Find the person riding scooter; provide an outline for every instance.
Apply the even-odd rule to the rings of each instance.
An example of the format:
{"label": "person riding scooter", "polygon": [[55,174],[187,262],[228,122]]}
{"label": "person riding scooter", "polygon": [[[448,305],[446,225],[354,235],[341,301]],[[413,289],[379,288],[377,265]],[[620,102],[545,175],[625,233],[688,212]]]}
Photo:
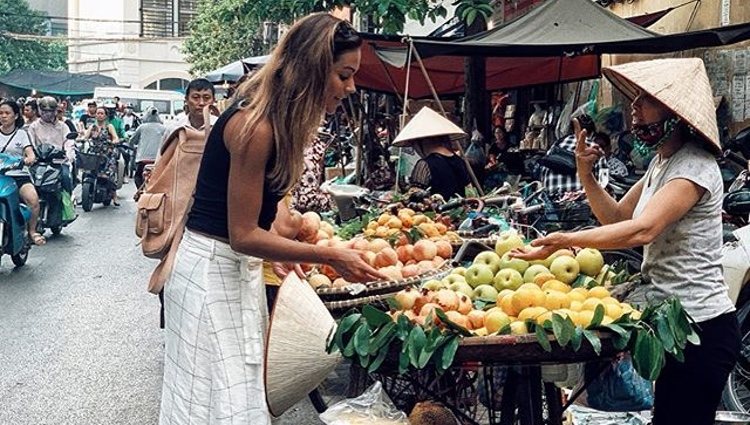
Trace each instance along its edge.
{"label": "person riding scooter", "polygon": [[63,190],[72,193],[73,185],[71,170],[71,165],[75,159],[74,142],[65,138],[70,132],[67,126],[62,122],[57,119],[57,112],[58,102],[54,97],[46,96],[39,100],[37,104],[39,110],[40,118],[32,123],[28,128],[28,133],[34,146],[37,147],[44,143],[50,144],[66,153],[66,158],[63,164],[62,171],[62,180]]}
{"label": "person riding scooter", "polygon": [[[28,135],[22,128],[25,122],[18,104],[11,100],[5,100],[0,105],[0,153],[22,158],[26,167],[32,164],[36,161],[34,150]],[[8,171],[5,175],[13,178],[18,186],[20,199],[31,209],[31,215],[28,224],[28,238],[36,245],[44,245],[47,241],[36,229],[40,209],[37,191],[31,180],[28,169]]]}
{"label": "person riding scooter", "polygon": [[[116,144],[120,141],[115,128],[107,119],[107,113],[104,107],[98,107],[96,113],[96,123],[89,128],[84,135],[84,139],[93,141],[95,143],[107,143]],[[112,203],[116,206],[120,205],[117,201],[117,187],[116,183],[118,180],[118,162],[120,155],[118,150],[111,147],[106,149],[107,155],[107,162],[104,166],[105,171],[114,186],[112,193]]]}

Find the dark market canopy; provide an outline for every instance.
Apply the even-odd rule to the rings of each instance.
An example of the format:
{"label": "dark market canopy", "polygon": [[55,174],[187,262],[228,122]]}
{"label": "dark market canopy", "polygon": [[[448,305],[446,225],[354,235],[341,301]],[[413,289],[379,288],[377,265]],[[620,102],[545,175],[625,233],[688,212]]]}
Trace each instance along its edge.
{"label": "dark market canopy", "polygon": [[477,35],[451,41],[414,39],[415,46],[423,56],[444,56],[448,55],[465,56],[501,56],[534,57],[593,54],[657,54],[706,47],[720,46],[750,39],[750,23],[698,31],[666,35],[659,35],[614,14],[590,0],[548,0],[529,13],[509,23]]}
{"label": "dark market canopy", "polygon": [[215,84],[220,84],[226,82],[236,82],[245,74],[251,70],[266,63],[269,59],[270,55],[250,57],[233,62],[206,74],[205,78],[209,81]]}
{"label": "dark market canopy", "polygon": [[99,74],[77,74],[64,71],[51,71],[23,70],[19,69],[10,72],[0,77],[0,84],[14,88],[28,91],[35,90],[41,93],[62,96],[83,96],[93,94],[95,87],[112,86],[118,86],[114,78]]}

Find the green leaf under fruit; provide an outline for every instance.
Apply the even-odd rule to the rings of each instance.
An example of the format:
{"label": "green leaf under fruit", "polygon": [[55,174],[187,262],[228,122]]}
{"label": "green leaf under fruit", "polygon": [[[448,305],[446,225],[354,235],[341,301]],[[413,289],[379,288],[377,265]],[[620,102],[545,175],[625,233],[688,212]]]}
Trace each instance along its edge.
{"label": "green leaf under fruit", "polygon": [[442,370],[446,370],[452,365],[459,345],[459,341],[458,337],[454,335],[446,344],[443,349],[441,358],[440,367]]}
{"label": "green leaf under fruit", "polygon": [[578,351],[580,348],[582,344],[583,338],[583,333],[584,329],[580,326],[576,326],[574,329],[573,335],[571,339],[571,344],[574,351]]}
{"label": "green leaf under fruit", "polygon": [[535,330],[535,334],[538,342],[546,352],[551,352],[552,348],[547,334],[541,326],[537,326]]}
{"label": "green leaf under fruit", "polygon": [[590,324],[588,328],[594,328],[600,326],[605,314],[605,310],[604,305],[600,304],[598,304],[595,309],[593,317]]}
{"label": "green leaf under fruit", "polygon": [[551,319],[553,332],[558,343],[561,347],[565,347],[570,341],[572,337],[574,332],[574,328],[560,315],[555,313],[556,314],[552,314]]}
{"label": "green leaf under fruit", "polygon": [[583,330],[583,335],[588,341],[591,345],[597,355],[601,355],[601,340],[595,332],[588,330]]}
{"label": "green leaf under fruit", "polygon": [[368,373],[372,373],[376,371],[381,366],[387,355],[389,350],[387,346],[382,348],[381,348],[374,360],[370,364],[368,368]]}
{"label": "green leaf under fruit", "polygon": [[368,355],[369,351],[369,345],[371,332],[367,326],[360,326],[356,331],[353,337],[355,351],[359,356],[363,357]]}
{"label": "green leaf under fruit", "polygon": [[371,305],[367,304],[362,309],[362,315],[366,318],[369,325],[371,329],[375,329],[392,321],[392,319],[384,312],[376,308]]}

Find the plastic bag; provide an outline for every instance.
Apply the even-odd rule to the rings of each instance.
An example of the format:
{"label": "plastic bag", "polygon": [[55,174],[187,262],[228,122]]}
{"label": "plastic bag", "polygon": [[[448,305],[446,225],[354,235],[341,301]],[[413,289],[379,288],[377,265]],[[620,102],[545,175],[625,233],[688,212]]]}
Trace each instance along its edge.
{"label": "plastic bag", "polygon": [[62,211],[62,221],[69,221],[74,219],[76,215],[74,206],[71,195],[68,191],[62,191],[61,195]]}
{"label": "plastic bag", "polygon": [[344,400],[333,405],[320,415],[320,419],[327,425],[358,425],[371,424],[375,423],[381,425],[409,425],[407,415],[403,412],[398,410],[384,391],[380,382],[375,382],[372,386],[367,389],[363,394],[356,398]]}
{"label": "plastic bag", "polygon": [[625,355],[613,361],[607,369],[599,375],[595,375],[598,368],[597,364],[588,365],[586,373],[587,380],[591,379],[587,392],[587,401],[590,407],[598,410],[610,412],[628,412],[648,410],[653,407],[654,397],[652,383],[638,375],[633,366],[629,355]]}

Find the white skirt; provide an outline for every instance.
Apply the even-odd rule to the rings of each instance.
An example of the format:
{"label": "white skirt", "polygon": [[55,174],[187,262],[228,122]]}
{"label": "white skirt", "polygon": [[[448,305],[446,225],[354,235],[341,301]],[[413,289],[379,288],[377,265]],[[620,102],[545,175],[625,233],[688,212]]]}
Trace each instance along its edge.
{"label": "white skirt", "polygon": [[263,369],[264,346],[268,323],[268,314],[262,274],[262,260],[235,253],[227,244],[186,230],[179,247],[173,272],[165,288],[165,356],[160,418],[159,425],[271,425],[271,419],[265,400]]}

